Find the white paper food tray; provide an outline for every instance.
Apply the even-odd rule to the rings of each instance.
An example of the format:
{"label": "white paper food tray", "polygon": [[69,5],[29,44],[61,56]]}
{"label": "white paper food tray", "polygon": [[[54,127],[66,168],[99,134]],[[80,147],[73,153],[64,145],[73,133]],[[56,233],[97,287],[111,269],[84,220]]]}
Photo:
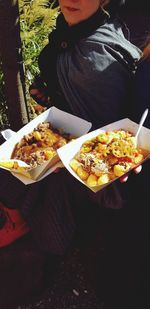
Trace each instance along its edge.
{"label": "white paper food tray", "polygon": [[[51,107],[26,125],[24,127],[14,134],[5,142],[0,146],[0,160],[4,160],[8,161],[11,157],[14,147],[20,140],[23,136],[33,131],[34,127],[35,129],[39,123],[44,122],[50,122],[53,127],[64,130],[62,132],[68,133],[76,137],[80,136],[87,133],[90,129],[92,124],[85,120],[68,113],[62,111],[54,107]],[[55,170],[59,166],[63,166],[58,155],[55,156],[55,157],[41,165],[28,171],[30,179],[17,173],[13,173],[16,177],[26,184],[29,184],[43,178]]]}
{"label": "white paper food tray", "polygon": [[[64,165],[72,175],[82,183],[85,185],[95,193],[102,189],[114,181],[119,178],[118,176],[117,178],[111,181],[106,184],[92,187],[90,187],[85,183],[87,182],[82,181],[78,176],[72,169],[69,164],[70,162],[76,154],[80,149],[81,146],[85,141],[90,139],[96,136],[102,132],[116,130],[123,129],[131,132],[135,135],[137,131],[138,127],[138,124],[134,122],[127,118],[126,118],[113,123],[112,123],[101,128],[91,132],[73,141],[72,141],[70,145],[68,144],[66,145],[62,148],[58,149],[58,153],[60,158]],[[149,154],[150,152],[150,129],[143,127],[142,126],[138,139],[138,145],[139,147],[149,151]],[[150,154],[148,155],[141,163],[145,161],[146,159],[150,158]]]}

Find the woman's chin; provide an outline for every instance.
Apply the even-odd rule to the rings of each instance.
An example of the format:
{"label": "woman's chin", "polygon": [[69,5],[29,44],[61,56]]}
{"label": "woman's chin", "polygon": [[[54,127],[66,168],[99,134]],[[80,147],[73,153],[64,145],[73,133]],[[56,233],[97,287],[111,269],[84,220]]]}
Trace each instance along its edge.
{"label": "woman's chin", "polygon": [[75,21],[75,19],[65,18],[65,19],[69,26],[72,26],[77,24],[80,23],[80,20],[76,19]]}

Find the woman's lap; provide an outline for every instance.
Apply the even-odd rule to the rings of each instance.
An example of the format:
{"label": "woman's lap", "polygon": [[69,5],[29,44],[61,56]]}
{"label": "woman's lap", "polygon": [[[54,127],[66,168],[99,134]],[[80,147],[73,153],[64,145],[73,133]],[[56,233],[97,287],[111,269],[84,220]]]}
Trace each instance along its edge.
{"label": "woman's lap", "polygon": [[97,195],[98,199],[96,197],[95,193],[93,193],[68,173],[67,169],[61,169],[60,172],[51,174],[43,180],[30,185],[25,185],[20,181],[8,172],[3,170],[0,171],[0,201],[4,203],[6,207],[19,209],[31,227],[31,231],[34,239],[40,249],[48,251],[55,254],[63,254],[70,243],[77,228],[82,231],[90,229],[94,223],[98,221],[99,213],[99,209],[107,204],[106,207],[112,207],[110,201],[113,197],[114,192],[111,188]]}

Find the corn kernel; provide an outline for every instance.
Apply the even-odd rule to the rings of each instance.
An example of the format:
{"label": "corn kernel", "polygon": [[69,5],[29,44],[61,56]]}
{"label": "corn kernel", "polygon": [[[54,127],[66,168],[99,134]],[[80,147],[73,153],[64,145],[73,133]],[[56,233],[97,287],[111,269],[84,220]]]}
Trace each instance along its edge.
{"label": "corn kernel", "polygon": [[89,174],[89,173],[82,168],[82,166],[80,166],[76,169],[78,170],[76,171],[78,176],[83,180],[86,180],[88,178]]}
{"label": "corn kernel", "polygon": [[97,179],[96,175],[92,174],[90,174],[87,180],[87,185],[91,187],[95,186],[99,183],[97,183]]}
{"label": "corn kernel", "polygon": [[76,172],[78,168],[79,166],[80,168],[80,164],[76,159],[72,159],[70,163],[71,168]]}
{"label": "corn kernel", "polygon": [[105,174],[101,175],[98,179],[98,185],[102,185],[108,183],[109,182],[109,178],[108,174]]}
{"label": "corn kernel", "polygon": [[55,151],[50,150],[46,150],[45,153],[45,159],[48,160],[54,157],[55,153]]}
{"label": "corn kernel", "polygon": [[124,167],[118,164],[114,166],[114,172],[115,176],[119,177],[123,175],[126,171],[125,171]]}
{"label": "corn kernel", "polygon": [[33,134],[36,140],[41,140],[41,135],[38,131],[34,131]]}
{"label": "corn kernel", "polygon": [[134,163],[136,164],[140,163],[143,159],[143,155],[141,154],[140,154],[134,158]]}

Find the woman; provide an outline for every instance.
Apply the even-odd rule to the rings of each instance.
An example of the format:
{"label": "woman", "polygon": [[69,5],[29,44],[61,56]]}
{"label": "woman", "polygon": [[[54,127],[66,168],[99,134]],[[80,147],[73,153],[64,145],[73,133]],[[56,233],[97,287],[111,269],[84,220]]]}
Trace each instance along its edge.
{"label": "woman", "polygon": [[[49,102],[59,108],[66,111],[91,121],[94,129],[119,119],[127,116],[127,100],[130,90],[136,62],[140,57],[141,51],[130,43],[125,37],[128,31],[116,16],[118,9],[123,1],[111,0],[60,0],[59,2],[62,13],[58,16],[56,28],[51,34],[49,38],[49,43],[42,51],[39,58],[39,64],[41,75],[37,79],[30,92],[33,97],[49,107]],[[82,228],[83,223],[86,227],[83,231],[88,231],[89,227],[95,227],[100,209],[104,207],[119,208],[123,207],[123,202],[116,185],[110,185],[105,189],[96,194],[92,192],[71,176],[65,169],[61,169],[58,173],[53,173],[41,181],[31,185],[25,186],[11,175],[6,172],[1,171],[0,175],[1,179],[0,196],[1,201],[9,208],[19,208],[29,224],[34,238],[40,249],[55,254],[64,254],[71,241],[76,230]],[[8,183],[12,183],[8,194]]]}
{"label": "woman", "polygon": [[[114,15],[116,14],[116,9],[121,1],[99,1],[101,0],[87,1],[80,1],[60,1],[60,6],[63,13],[59,15],[57,22],[56,30],[50,36],[50,42],[44,49],[39,58],[39,65],[41,72],[41,77],[39,77],[40,85],[44,82],[48,95],[51,99],[53,105],[91,121],[94,129],[119,119],[127,115],[128,106],[127,105],[127,97],[129,94],[133,72],[134,71],[135,61],[139,59],[140,53],[124,36],[123,31],[128,35],[127,30]],[[45,95],[37,92],[37,89],[30,90],[31,95],[36,95],[40,99],[41,103],[47,101]],[[57,70],[56,67],[56,60],[57,62]]]}

